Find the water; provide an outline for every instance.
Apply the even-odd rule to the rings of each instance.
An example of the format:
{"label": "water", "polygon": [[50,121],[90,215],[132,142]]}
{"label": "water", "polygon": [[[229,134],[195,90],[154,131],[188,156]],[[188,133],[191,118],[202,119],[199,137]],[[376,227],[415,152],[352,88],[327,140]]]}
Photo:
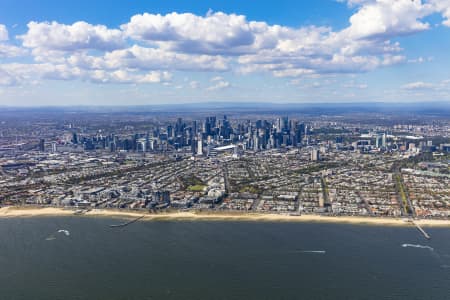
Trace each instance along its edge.
{"label": "water", "polygon": [[[65,299],[125,299],[306,299],[310,300],[347,299],[450,299],[450,229],[426,229],[433,238],[427,242],[415,228],[379,227],[356,225],[285,223],[159,221],[155,222],[138,222],[124,228],[112,229],[107,226],[121,221],[102,218],[67,217],[63,218],[32,218],[0,219],[0,299]],[[58,230],[67,230],[70,234],[58,233]]]}

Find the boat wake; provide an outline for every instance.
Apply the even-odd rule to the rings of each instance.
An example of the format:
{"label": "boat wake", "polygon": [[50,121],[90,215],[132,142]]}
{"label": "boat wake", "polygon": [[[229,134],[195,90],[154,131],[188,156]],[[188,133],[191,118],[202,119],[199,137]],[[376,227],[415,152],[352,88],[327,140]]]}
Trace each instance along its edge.
{"label": "boat wake", "polygon": [[63,233],[67,236],[70,236],[70,232],[67,230],[60,229],[59,231],[58,229],[58,233]]}
{"label": "boat wake", "polygon": [[443,257],[447,257],[447,255],[441,255],[433,248],[429,246],[417,244],[402,244],[402,247],[407,248],[407,247],[423,249],[428,249],[430,252],[431,256],[435,258],[439,264],[441,268],[448,269],[450,268],[450,265],[446,264],[444,261]]}
{"label": "boat wake", "polygon": [[303,253],[307,253],[320,254],[324,254],[327,252],[324,250],[303,250],[299,252]]}
{"label": "boat wake", "polygon": [[[65,235],[66,236],[70,236],[70,232],[67,230],[61,229],[56,232],[57,233],[61,233]],[[44,240],[49,241],[56,240],[56,236],[53,234],[49,236]]]}
{"label": "boat wake", "polygon": [[435,251],[433,250],[435,249],[429,246],[426,246],[418,244],[402,244],[402,247],[406,248],[409,247],[414,248],[427,249],[431,251]]}

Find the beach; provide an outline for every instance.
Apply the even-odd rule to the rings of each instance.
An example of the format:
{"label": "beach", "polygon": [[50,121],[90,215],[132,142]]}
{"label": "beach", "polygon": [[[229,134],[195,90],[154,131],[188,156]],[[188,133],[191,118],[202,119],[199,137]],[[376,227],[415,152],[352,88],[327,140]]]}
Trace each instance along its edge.
{"label": "beach", "polygon": [[[143,220],[193,220],[246,221],[285,222],[313,222],[336,223],[396,226],[411,226],[411,223],[405,218],[370,217],[358,216],[336,216],[308,215],[267,214],[237,212],[193,211],[180,211],[156,213],[108,209],[93,209],[82,214],[82,216],[95,217],[137,218],[144,215]],[[75,210],[55,207],[34,207],[9,206],[0,208],[0,218],[30,217],[67,216],[75,216]],[[426,219],[416,219],[415,223],[423,226],[438,227],[450,227],[450,220]]]}

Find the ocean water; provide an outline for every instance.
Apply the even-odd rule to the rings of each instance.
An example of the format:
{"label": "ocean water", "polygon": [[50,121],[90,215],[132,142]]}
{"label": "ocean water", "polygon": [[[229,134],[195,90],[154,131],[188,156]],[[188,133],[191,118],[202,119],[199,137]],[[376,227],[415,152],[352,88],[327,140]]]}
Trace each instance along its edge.
{"label": "ocean water", "polygon": [[441,300],[450,299],[450,229],[440,228],[427,229],[433,239],[426,241],[415,228],[382,227],[344,224],[193,221],[164,221],[138,222],[123,228],[109,228],[110,224],[121,223],[117,219],[77,217],[30,218],[0,219],[0,300],[31,299],[35,300],[116,299],[271,299],[354,299],[358,300],[371,299],[432,299]]}

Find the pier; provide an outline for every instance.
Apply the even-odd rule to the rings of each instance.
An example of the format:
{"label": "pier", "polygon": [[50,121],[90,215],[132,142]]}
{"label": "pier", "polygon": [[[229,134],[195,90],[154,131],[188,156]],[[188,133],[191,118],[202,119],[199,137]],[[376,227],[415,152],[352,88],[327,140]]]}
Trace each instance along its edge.
{"label": "pier", "polygon": [[431,239],[431,238],[420,225],[415,222],[413,221],[415,220],[411,220],[411,223],[414,224],[414,225],[419,231],[420,232],[423,234],[426,239]]}
{"label": "pier", "polygon": [[127,222],[119,224],[114,225],[110,225],[111,228],[115,228],[128,226],[129,225],[145,217],[145,215],[138,217],[137,218]]}

